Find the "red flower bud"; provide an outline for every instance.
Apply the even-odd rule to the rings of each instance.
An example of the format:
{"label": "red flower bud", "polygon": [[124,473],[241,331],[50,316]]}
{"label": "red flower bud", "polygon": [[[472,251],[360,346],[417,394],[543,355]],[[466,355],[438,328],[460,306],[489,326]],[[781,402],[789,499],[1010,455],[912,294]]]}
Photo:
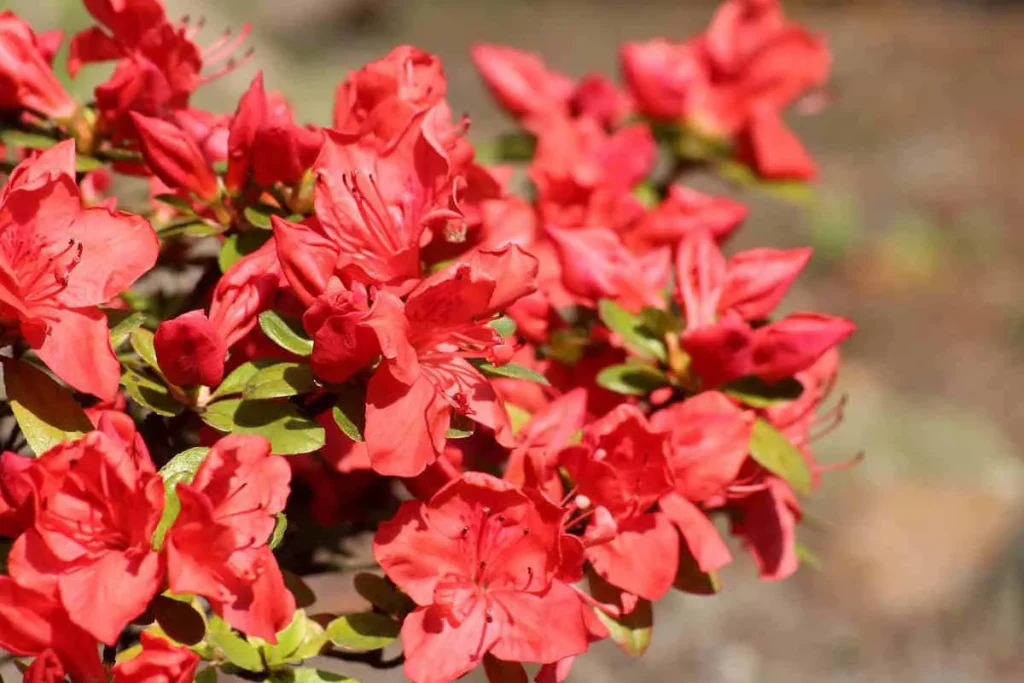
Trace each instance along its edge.
{"label": "red flower bud", "polygon": [[217,386],[223,378],[226,347],[223,340],[203,312],[196,310],[162,323],[156,332],[154,343],[158,362],[166,378],[174,384],[181,386]]}
{"label": "red flower bud", "polygon": [[52,57],[52,42],[35,34],[30,26],[10,11],[0,13],[0,108],[9,109],[29,108],[53,118],[68,118],[75,112],[76,104],[61,85],[49,64]]}
{"label": "red flower bud", "polygon": [[220,192],[216,176],[198,146],[179,128],[173,124],[162,120],[141,115],[133,112],[131,116],[137,130],[143,156],[155,175],[172,188],[189,190],[202,199],[208,201],[215,199]]}

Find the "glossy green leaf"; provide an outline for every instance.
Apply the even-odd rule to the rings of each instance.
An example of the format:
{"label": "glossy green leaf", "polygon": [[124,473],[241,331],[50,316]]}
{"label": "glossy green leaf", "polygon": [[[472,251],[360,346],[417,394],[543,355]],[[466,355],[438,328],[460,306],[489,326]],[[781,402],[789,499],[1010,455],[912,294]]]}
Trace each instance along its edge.
{"label": "glossy green leaf", "polygon": [[165,504],[161,518],[154,532],[152,543],[154,549],[158,551],[162,548],[167,531],[173,524],[180,512],[180,503],[176,491],[176,484],[181,483],[191,483],[199,467],[210,449],[203,447],[195,447],[179,453],[166,463],[159,473],[164,481],[164,490]]}
{"label": "glossy green leaf", "polygon": [[209,405],[199,414],[203,421],[214,429],[226,433],[240,433],[262,435],[270,441],[274,453],[284,455],[307,453],[320,449],[325,443],[325,430],[314,420],[304,415],[295,404],[274,400],[256,400],[224,399]]}
{"label": "glossy green leaf", "polygon": [[770,384],[756,377],[747,377],[734,381],[723,388],[723,392],[745,405],[755,408],[767,408],[799,398],[803,391],[803,385],[797,380],[793,378],[787,378],[774,384]]}
{"label": "glossy green leaf", "polygon": [[259,653],[255,647],[234,632],[228,624],[218,617],[214,616],[210,619],[208,628],[207,641],[223,654],[224,658],[233,665],[242,669],[253,672],[260,672],[265,669]]}
{"label": "glossy green leaf", "polygon": [[340,674],[307,667],[281,669],[273,672],[268,680],[271,683],[358,683],[356,680]]}
{"label": "glossy green leaf", "polygon": [[191,219],[160,227],[157,231],[159,237],[166,239],[179,236],[204,237],[222,234],[228,230],[230,226],[212,223],[199,219]]}
{"label": "glossy green leaf", "polygon": [[129,338],[132,347],[142,360],[148,365],[159,372],[160,371],[156,353],[154,341],[155,337],[154,333],[146,329],[140,328],[136,328],[130,332]]}
{"label": "glossy green leaf", "polygon": [[0,131],[0,140],[5,146],[14,147],[22,147],[32,149],[43,149],[51,147],[57,144],[58,140],[52,137],[42,134],[11,129]]}
{"label": "glossy green leaf", "polygon": [[221,383],[211,395],[212,400],[241,393],[252,377],[260,370],[276,363],[275,359],[258,359],[243,363],[233,370]]}
{"label": "glossy green leaf", "polygon": [[24,361],[4,358],[2,362],[7,399],[20,429],[28,444],[36,455],[40,455],[58,444],[79,438],[93,429],[92,424],[69,390],[61,385],[42,370]]}
{"label": "glossy green leaf", "polygon": [[627,311],[611,300],[603,299],[598,303],[598,313],[603,323],[611,330],[619,335],[628,349],[641,357],[653,360],[665,361],[667,357],[666,349],[663,341],[653,332],[645,327],[643,318]]}
{"label": "glossy green leaf", "polygon": [[298,662],[318,654],[328,642],[324,628],[314,620],[309,618],[304,610],[297,610],[290,625],[277,634],[277,643],[273,645],[268,643],[261,646],[263,657],[269,666],[273,668],[285,664]]}
{"label": "glossy green leaf", "polygon": [[549,385],[549,381],[542,374],[530,369],[516,363],[507,363],[497,366],[479,359],[472,359],[470,362],[479,370],[484,374],[493,377],[519,379],[531,381],[544,385]]}
{"label": "glossy green leaf", "polygon": [[243,391],[243,399],[261,399],[286,397],[308,393],[316,389],[317,385],[309,365],[304,363],[290,362],[277,362],[261,369],[250,378]]}
{"label": "glossy green leaf", "polygon": [[241,233],[231,234],[225,239],[218,256],[218,264],[222,272],[227,272],[239,259],[256,251],[272,236],[269,232],[261,230],[252,230]]}
{"label": "glossy green leaf", "polygon": [[365,652],[382,649],[395,641],[399,634],[400,625],[388,616],[371,612],[346,615],[339,617],[328,624],[326,631],[328,637],[335,646],[348,651]]}
{"label": "glossy green leaf", "polygon": [[110,333],[112,347],[116,349],[128,341],[130,336],[134,331],[142,326],[147,316],[141,312],[136,312],[129,315],[113,326]]}
{"label": "glossy green leaf", "polygon": [[475,431],[475,422],[464,416],[453,414],[449,428],[446,433],[446,438],[455,440],[467,438],[473,435]]}
{"label": "glossy green leaf", "polygon": [[217,683],[218,677],[218,672],[216,666],[211,665],[203,669],[203,670],[196,674],[194,683]]}
{"label": "glossy green leaf", "polygon": [[335,422],[344,434],[354,441],[363,442],[363,431],[365,427],[365,396],[356,392],[347,392],[340,395],[332,411],[332,416]]}
{"label": "glossy green leaf", "polygon": [[275,525],[268,541],[268,545],[272,550],[277,548],[283,540],[285,534],[287,530],[288,524],[287,518],[284,513],[277,513],[275,516]]}
{"label": "glossy green leaf", "polygon": [[191,204],[186,200],[172,193],[159,194],[152,199],[166,205],[185,215],[194,216],[195,211]]}
{"label": "glossy green leaf", "polygon": [[171,395],[166,386],[142,374],[129,369],[124,372],[121,379],[121,384],[130,398],[141,406],[159,415],[168,416],[178,415],[184,410],[184,406]]}
{"label": "glossy green leaf", "polygon": [[811,473],[806,461],[797,447],[778,429],[762,418],[758,418],[755,422],[750,441],[750,452],[752,457],[766,469],[785,480],[798,492],[808,494],[811,488]]}
{"label": "glossy green leaf", "polygon": [[660,370],[651,366],[635,364],[620,364],[605,368],[597,375],[596,380],[599,385],[609,390],[620,394],[641,396],[669,383],[667,376]]}
{"label": "glossy green leaf", "polygon": [[[595,609],[596,615],[609,630],[611,639],[629,656],[638,657],[644,653],[649,645],[653,630],[653,611],[651,601],[640,598],[631,612],[625,615],[614,617],[599,609]],[[600,603],[622,606],[621,591],[591,571],[588,576],[591,595]]]}
{"label": "glossy green leaf", "polygon": [[206,623],[203,615],[196,611],[190,603],[173,599],[159,594],[151,602],[149,606],[158,624],[165,634],[178,643],[189,646],[195,645],[202,641],[206,634]]}
{"label": "glossy green leaf", "polygon": [[76,155],[75,164],[75,170],[79,173],[86,173],[97,170],[104,167],[104,162],[94,157],[83,155]]}
{"label": "glossy green leaf", "polygon": [[504,338],[508,338],[515,334],[517,327],[516,322],[507,316],[501,316],[487,324],[494,329]]}
{"label": "glossy green leaf", "polygon": [[260,205],[246,207],[243,212],[245,219],[253,226],[268,231],[272,229],[271,216],[274,215],[283,216],[282,212],[272,206]]}
{"label": "glossy green leaf", "polygon": [[361,572],[356,575],[353,580],[354,587],[357,593],[377,608],[390,614],[403,615],[413,610],[416,606],[409,597],[402,593],[385,578],[379,575],[366,572]]}
{"label": "glossy green leaf", "polygon": [[264,333],[275,343],[282,348],[300,356],[308,356],[312,353],[313,343],[303,332],[299,323],[286,320],[274,311],[265,311],[259,315],[259,324]]}

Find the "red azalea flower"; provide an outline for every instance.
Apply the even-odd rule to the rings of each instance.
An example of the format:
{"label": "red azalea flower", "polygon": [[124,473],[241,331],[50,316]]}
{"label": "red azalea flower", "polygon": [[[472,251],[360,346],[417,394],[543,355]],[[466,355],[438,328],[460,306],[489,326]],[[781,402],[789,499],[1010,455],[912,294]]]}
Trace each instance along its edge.
{"label": "red azalea flower", "polygon": [[157,680],[163,683],[192,683],[200,661],[199,656],[187,648],[175,645],[165,639],[143,631],[140,636],[142,651],[137,655],[114,666],[112,683],[150,683]]}
{"label": "red azalea flower", "polygon": [[202,310],[188,312],[160,324],[154,338],[154,346],[160,368],[169,382],[179,386],[217,386],[223,380],[227,350],[224,340]]}
{"label": "red azalea flower", "polygon": [[66,678],[66,673],[63,665],[57,653],[51,649],[47,649],[40,653],[24,672],[23,683],[63,683]]}
{"label": "red azalea flower", "polygon": [[674,246],[691,234],[708,231],[718,243],[724,241],[741,225],[749,213],[746,206],[729,198],[709,195],[678,184],[669,187],[667,197],[644,216],[642,220],[624,235],[623,239],[630,248],[641,253],[657,247]]}
{"label": "red azalea flower", "polygon": [[[109,424],[79,440],[45,453],[39,460],[55,458],[63,464],[54,471],[64,474],[53,488],[44,486],[36,491],[37,510],[33,526],[15,542],[10,559],[11,574],[22,584],[55,591],[72,621],[100,641],[113,646],[128,623],[142,613],[163,582],[164,559],[152,549],[151,538],[163,512],[164,486],[145,450],[137,450],[133,425],[127,418],[123,424]],[[120,432],[128,427],[131,440],[123,441]]]}
{"label": "red azalea flower", "polygon": [[553,663],[586,651],[594,629],[592,610],[566,581],[577,581],[581,573],[578,541],[562,534],[564,511],[534,492],[519,490],[509,483],[481,473],[467,473],[435,494],[428,503],[406,501],[392,520],[381,525],[374,540],[374,556],[394,582],[420,606],[403,622],[402,641],[406,657],[405,674],[415,683],[447,683],[477,666],[485,654],[510,662]]}
{"label": "red azalea flower", "polygon": [[262,71],[253,80],[248,91],[241,98],[230,128],[228,143],[228,169],[225,176],[225,184],[229,191],[237,193],[243,189],[250,177],[259,187],[268,187],[278,182],[290,184],[298,182],[316,159],[323,142],[323,133],[317,129],[295,125],[290,109],[284,101],[273,101],[264,91]]}
{"label": "red azalea flower", "polygon": [[76,683],[107,683],[107,674],[100,660],[96,640],[85,631],[73,623],[56,597],[18,584],[12,577],[0,576],[0,648],[15,655],[40,657],[33,666],[32,679],[26,671],[26,680],[47,681],[46,675],[52,675],[63,681],[63,675],[56,677],[58,669],[66,671]]}
{"label": "red azalea flower", "polygon": [[777,477],[766,476],[762,487],[746,496],[734,501],[732,507],[732,533],[742,538],[745,546],[753,555],[762,579],[769,580],[779,580],[790,577],[799,567],[800,562],[795,549],[796,525],[801,516],[800,505],[788,484]]}
{"label": "red azalea flower", "polygon": [[18,110],[24,108],[53,119],[70,119],[78,106],[59,82],[50,65],[53,55],[43,36],[37,35],[28,24],[10,11],[0,12],[0,109]]}
{"label": "red azalea flower", "polygon": [[337,86],[332,126],[337,130],[357,134],[373,129],[380,138],[390,139],[400,134],[412,120],[429,109],[444,102],[447,86],[440,60],[435,56],[410,45],[402,45],[394,48],[383,58],[373,61],[356,71],[351,72],[345,80]]}
{"label": "red azalea flower", "polygon": [[136,129],[141,150],[149,169],[169,187],[192,193],[206,202],[211,202],[219,196],[220,190],[218,179],[199,146],[178,125],[132,112],[131,119]]}
{"label": "red azalea flower", "polygon": [[270,308],[278,291],[288,284],[282,271],[273,237],[256,251],[241,258],[224,273],[214,288],[210,305],[209,320],[229,349],[258,326],[258,314]]}
{"label": "red azalea flower", "polygon": [[460,413],[493,430],[500,443],[511,444],[510,428],[503,404],[486,377],[467,361],[467,356],[507,361],[505,341],[487,323],[509,304],[533,290],[537,261],[515,246],[498,253],[482,252],[426,278],[411,292],[405,303],[386,291],[378,292],[371,308],[365,288],[331,288],[308,311],[303,321],[314,339],[313,368],[330,381],[340,382],[381,355],[384,360],[368,383],[365,438],[368,454],[374,469],[380,473],[410,477],[420,474],[442,451],[452,412]]}
{"label": "red azalea flower", "polygon": [[13,171],[0,196],[0,327],[15,327],[49,368],[75,388],[109,400],[116,394],[121,368],[111,347],[106,318],[97,306],[118,295],[155,263],[159,247],[158,239],[145,218],[100,207],[83,208],[75,179],[75,142],[68,140],[21,164]]}
{"label": "red azalea flower", "polygon": [[270,443],[262,437],[235,434],[224,437],[211,448],[191,484],[178,483],[177,490],[181,503],[181,512],[167,535],[166,546],[169,586],[176,593],[192,593],[207,598],[215,612],[240,631],[276,643],[276,633],[285,628],[294,616],[295,599],[284,585],[280,569],[267,543],[275,525],[275,515],[283,510],[289,491],[290,469],[283,457],[271,455]]}
{"label": "red azalea flower", "polygon": [[775,322],[755,328],[750,323],[762,320],[776,307],[809,259],[810,249],[787,250],[759,249],[739,253],[727,262],[710,236],[702,233],[690,236],[679,245],[676,266],[676,292],[685,314],[688,327],[681,340],[683,349],[690,355],[690,369],[702,379],[706,388],[713,388],[738,378],[753,375],[770,382],[776,382],[808,368],[826,352],[853,334],[854,325],[846,319],[811,313],[795,313]]}

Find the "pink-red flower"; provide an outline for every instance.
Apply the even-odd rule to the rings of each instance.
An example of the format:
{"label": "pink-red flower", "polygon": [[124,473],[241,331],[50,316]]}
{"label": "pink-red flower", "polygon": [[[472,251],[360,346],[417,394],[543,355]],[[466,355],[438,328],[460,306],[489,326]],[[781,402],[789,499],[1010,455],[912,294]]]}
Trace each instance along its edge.
{"label": "pink-red flower", "polygon": [[170,382],[179,386],[217,386],[224,377],[226,344],[203,311],[191,311],[161,323],[157,330],[154,339],[154,347],[161,370]]}
{"label": "pink-red flower", "polygon": [[585,652],[595,628],[592,610],[568,583],[581,577],[579,541],[563,534],[564,511],[535,492],[525,491],[484,473],[467,473],[435,494],[428,502],[405,502],[392,520],[381,525],[374,541],[374,555],[391,579],[420,606],[404,620],[401,637],[406,658],[405,672],[413,683],[448,683],[480,664],[485,653],[508,662],[552,663]]}
{"label": "pink-red flower", "polygon": [[0,109],[19,110],[24,108],[50,118],[67,120],[74,114],[77,105],[59,82],[51,66],[53,54],[43,36],[37,35],[27,23],[10,11],[0,12]]}
{"label": "pink-red flower", "polygon": [[142,648],[141,653],[114,666],[112,683],[150,683],[156,681],[163,683],[192,683],[200,660],[196,654],[187,648],[173,644],[165,639],[143,631],[140,637]]}
{"label": "pink-red flower", "polygon": [[172,592],[201,595],[209,600],[214,611],[240,631],[276,643],[276,634],[289,624],[295,612],[295,599],[284,585],[281,571],[267,543],[274,528],[277,514],[283,509],[289,492],[290,469],[283,457],[271,455],[270,443],[263,437],[233,434],[223,438],[211,448],[190,484],[180,483],[176,486],[182,509],[166,538],[168,580]]}
{"label": "pink-red flower", "polygon": [[131,119],[134,124],[143,156],[150,170],[169,187],[193,193],[197,197],[207,202],[213,201],[220,193],[218,180],[199,146],[182,129],[170,122],[132,112]]}
{"label": "pink-red flower", "polygon": [[[152,549],[151,538],[163,512],[164,486],[143,446],[140,450],[130,418],[124,421],[108,420],[101,424],[101,431],[93,432],[79,440],[59,446],[41,456],[40,460],[56,459],[61,465],[44,474],[43,483],[34,493],[37,510],[33,525],[15,542],[10,559],[11,572],[17,581],[36,589],[55,592],[72,622],[104,643],[115,644],[126,624],[143,612],[164,581],[164,559]],[[59,478],[47,487],[46,476]]]}
{"label": "pink-red flower", "polygon": [[0,195],[0,328],[16,329],[50,369],[75,388],[108,400],[116,394],[121,368],[111,347],[106,319],[98,306],[119,294],[155,263],[160,243],[148,222],[141,217],[101,207],[84,208],[75,181],[75,143],[68,140],[17,166]]}

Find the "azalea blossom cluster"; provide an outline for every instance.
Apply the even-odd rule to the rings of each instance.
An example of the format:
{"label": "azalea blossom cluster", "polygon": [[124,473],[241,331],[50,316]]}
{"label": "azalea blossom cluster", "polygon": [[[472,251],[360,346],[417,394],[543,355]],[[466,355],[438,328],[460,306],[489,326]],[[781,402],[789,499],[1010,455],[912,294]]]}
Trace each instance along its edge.
{"label": "azalea blossom cluster", "polygon": [[[27,681],[212,681],[220,671],[266,681],[338,680],[304,663],[321,652],[377,654],[394,647],[412,683],[447,683],[480,666],[492,681],[526,681],[525,664],[539,664],[538,682],[564,681],[575,658],[606,637],[638,656],[651,636],[652,604],[673,589],[711,595],[722,589],[717,572],[745,548],[765,581],[791,576],[807,553],[796,539],[802,504],[823,473],[810,444],[838,423],[843,403],[825,410],[838,368],[838,347],[855,329],[846,319],[813,312],[777,313],[778,306],[812,256],[810,249],[725,249],[748,215],[744,203],[684,185],[690,173],[717,175],[751,187],[812,180],[815,164],[783,119],[788,106],[821,100],[830,60],[823,39],[785,17],[777,0],[725,0],[704,33],[683,43],[660,39],[621,47],[623,86],[598,73],[577,80],[550,69],[538,56],[499,45],[476,45],[471,55],[487,87],[517,123],[516,130],[475,148],[447,103],[445,74],[437,57],[407,45],[347,75],[337,87],[330,126],[302,125],[258,72],[232,114],[204,111],[189,102],[201,84],[247,64],[246,28],[200,48],[201,22],[172,22],[159,0],[83,0],[97,25],[71,37],[66,66],[52,63],[63,36],[38,32],[10,11],[0,13],[0,131],[7,175],[0,197],[0,341],[6,398],[0,476],[0,648],[18,656]],[[355,576],[355,587],[372,607],[355,614],[307,614],[307,591],[273,551],[294,536],[288,518],[325,529],[372,530],[374,571]],[[54,69],[74,75],[95,62],[114,62],[113,73],[86,104],[70,97]],[[122,187],[146,188],[149,201],[131,203]]]}

